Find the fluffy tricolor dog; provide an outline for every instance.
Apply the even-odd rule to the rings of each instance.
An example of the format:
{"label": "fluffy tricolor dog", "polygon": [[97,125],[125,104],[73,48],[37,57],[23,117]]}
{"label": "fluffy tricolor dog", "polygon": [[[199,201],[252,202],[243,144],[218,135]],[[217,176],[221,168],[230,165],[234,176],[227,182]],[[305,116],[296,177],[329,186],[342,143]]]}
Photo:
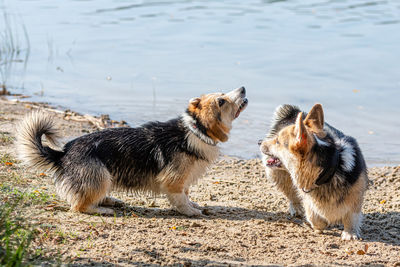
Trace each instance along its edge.
{"label": "fluffy tricolor dog", "polygon": [[56,131],[50,118],[38,112],[30,114],[21,124],[18,131],[17,143],[21,159],[31,166],[41,170],[50,170],[54,172],[54,180],[58,193],[70,203],[72,210],[87,213],[114,214],[114,210],[103,206],[113,206],[119,201],[109,196],[111,189],[123,189],[131,191],[149,191],[155,193],[165,193],[172,205],[179,212],[188,216],[198,215],[202,213],[198,205],[190,201],[188,195],[190,185],[197,181],[203,174],[208,166],[215,161],[219,154],[218,142],[226,142],[234,120],[247,105],[245,88],[241,87],[226,94],[220,93],[214,93],[191,99],[185,113],[179,117],[165,122],[150,122],[138,128],[112,128],[88,134],[77,138],[69,142],[61,149],[55,149],[42,145],[42,135],[46,136],[49,142],[54,144],[56,140]]}
{"label": "fluffy tricolor dog", "polygon": [[323,110],[321,104],[315,104],[307,116],[296,107],[285,104],[276,110],[272,129],[267,137],[261,144],[260,148],[263,154],[263,161],[266,167],[267,174],[277,185],[280,190],[287,196],[291,203],[291,212],[301,211],[303,206],[307,220],[316,231],[320,232],[330,224],[343,223],[344,229],[342,236],[343,240],[356,239],[360,237],[361,212],[363,197],[368,185],[368,181],[366,165],[360,149],[355,139],[346,135],[324,122]]}

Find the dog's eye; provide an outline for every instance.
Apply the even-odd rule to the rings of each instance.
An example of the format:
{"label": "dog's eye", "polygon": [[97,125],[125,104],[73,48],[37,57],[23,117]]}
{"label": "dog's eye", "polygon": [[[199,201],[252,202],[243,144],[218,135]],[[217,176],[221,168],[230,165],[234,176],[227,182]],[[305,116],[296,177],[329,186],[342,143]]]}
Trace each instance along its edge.
{"label": "dog's eye", "polygon": [[226,102],[225,99],[221,98],[218,100],[218,103],[220,107]]}
{"label": "dog's eye", "polygon": [[280,143],[278,139],[276,139],[276,144],[279,145],[280,145]]}

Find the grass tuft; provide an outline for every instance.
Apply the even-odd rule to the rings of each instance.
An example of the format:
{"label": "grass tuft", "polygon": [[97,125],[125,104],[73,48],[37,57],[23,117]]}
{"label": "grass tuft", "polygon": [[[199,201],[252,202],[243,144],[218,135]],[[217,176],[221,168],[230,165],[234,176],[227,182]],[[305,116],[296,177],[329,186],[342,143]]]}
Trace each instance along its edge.
{"label": "grass tuft", "polygon": [[29,247],[34,237],[34,231],[32,231],[23,218],[17,214],[18,206],[22,205],[24,198],[24,194],[14,194],[13,197],[7,198],[6,202],[0,202],[0,264],[3,266],[22,266],[25,258],[26,258]]}
{"label": "grass tuft", "polygon": [[17,163],[17,160],[10,155],[11,154],[5,153],[4,154],[0,154],[0,165],[4,165],[11,166],[16,163]]}

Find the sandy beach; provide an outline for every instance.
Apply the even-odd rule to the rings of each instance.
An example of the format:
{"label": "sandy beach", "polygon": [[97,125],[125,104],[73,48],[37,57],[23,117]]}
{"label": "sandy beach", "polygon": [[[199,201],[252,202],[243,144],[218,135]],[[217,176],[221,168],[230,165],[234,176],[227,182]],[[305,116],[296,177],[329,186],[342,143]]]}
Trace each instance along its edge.
{"label": "sandy beach", "polygon": [[223,156],[190,191],[192,200],[205,207],[204,216],[190,219],[171,210],[165,196],[149,196],[115,191],[112,195],[124,201],[126,205],[118,209],[116,217],[103,217],[70,212],[67,203],[58,197],[49,174],[36,172],[26,168],[17,160],[14,146],[15,126],[25,114],[34,109],[40,108],[54,116],[64,142],[81,135],[97,130],[101,127],[120,126],[124,122],[116,122],[104,117],[81,116],[70,111],[55,110],[46,105],[0,99],[0,201],[5,204],[17,191],[26,193],[30,198],[14,212],[22,216],[28,224],[35,228],[35,234],[27,261],[32,264],[69,264],[73,266],[130,266],[134,265],[147,266],[167,265],[174,266],[235,266],[242,265],[269,266],[274,265],[307,266],[400,266],[400,166],[369,168],[370,187],[366,194],[363,207],[364,221],[362,229],[362,240],[344,242],[340,240],[342,226],[332,226],[321,234],[316,234],[302,218],[288,218],[288,203],[266,178],[260,159],[245,160]]}

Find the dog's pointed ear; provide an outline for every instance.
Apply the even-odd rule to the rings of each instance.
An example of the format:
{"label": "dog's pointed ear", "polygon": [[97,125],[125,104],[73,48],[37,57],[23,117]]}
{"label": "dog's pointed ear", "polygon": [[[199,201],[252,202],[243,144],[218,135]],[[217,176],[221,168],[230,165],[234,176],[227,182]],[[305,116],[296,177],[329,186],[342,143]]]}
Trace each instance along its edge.
{"label": "dog's pointed ear", "polygon": [[302,149],[302,150],[306,148],[308,140],[307,141],[308,136],[306,127],[303,121],[303,112],[300,112],[297,117],[295,124],[295,129],[296,141],[295,145],[297,149]]}
{"label": "dog's pointed ear", "polygon": [[194,108],[198,108],[201,101],[201,99],[197,97],[198,98],[193,98],[189,100],[189,105],[193,107]]}
{"label": "dog's pointed ear", "polygon": [[215,123],[214,125],[207,130],[207,134],[215,141],[225,142],[229,139],[228,138],[229,129],[221,123]]}
{"label": "dog's pointed ear", "polygon": [[324,126],[324,114],[323,109],[321,104],[315,104],[311,109],[307,116],[306,115],[305,124],[308,126],[317,130],[322,130]]}

